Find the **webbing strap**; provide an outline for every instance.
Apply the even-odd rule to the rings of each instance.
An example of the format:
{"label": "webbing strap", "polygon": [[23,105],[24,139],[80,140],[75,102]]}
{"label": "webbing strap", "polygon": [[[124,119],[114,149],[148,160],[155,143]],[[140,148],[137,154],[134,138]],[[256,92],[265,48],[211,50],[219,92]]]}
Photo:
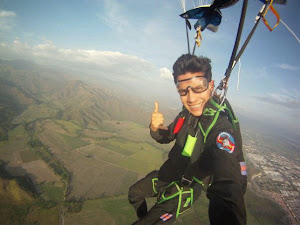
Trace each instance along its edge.
{"label": "webbing strap", "polygon": [[[172,182],[166,187],[165,191],[161,194],[160,199],[157,200],[158,203],[161,203],[174,198],[180,194],[181,187],[180,189],[180,187],[177,183],[177,182],[174,181]],[[178,191],[173,194],[167,197],[165,195],[166,190],[172,186],[172,185],[176,185],[175,186],[177,190]]]}
{"label": "webbing strap", "polygon": [[158,181],[158,178],[153,178],[152,181],[152,185],[153,191],[156,195],[158,193],[156,189],[156,185]]}
{"label": "webbing strap", "polygon": [[[189,204],[192,205],[194,200],[194,193],[193,188],[189,188],[189,190],[184,190],[184,188],[179,186],[177,182],[173,182],[171,183],[170,183],[157,201],[159,204],[174,198],[178,196],[178,203],[176,213],[176,218],[180,216],[183,213],[191,207],[188,207]],[[165,195],[166,190],[172,186],[174,185],[175,186],[177,191],[171,195],[167,197]],[[186,210],[182,209],[181,204],[182,206],[183,195],[185,195],[186,194],[190,196],[186,198],[186,201],[184,205],[183,204],[183,208],[187,208]]]}
{"label": "webbing strap", "polygon": [[[280,22],[280,16],[279,14],[273,6],[272,4],[273,0],[271,0],[270,4],[268,8],[262,18],[264,23],[269,30],[272,31],[277,27]],[[271,28],[268,22],[265,18],[266,13],[268,12],[269,8],[270,8],[272,13],[273,13],[277,20],[276,24],[272,27],[274,28]]]}
{"label": "webbing strap", "polygon": [[200,122],[200,120],[198,124],[203,135],[204,139],[204,143],[205,145],[206,141],[208,135],[210,131],[216,123],[219,117],[220,112],[226,109],[226,104],[225,104],[222,106],[216,103],[213,99],[212,97],[210,100],[210,101],[218,110],[216,111],[215,116],[212,122],[209,126],[205,132],[204,130]]}
{"label": "webbing strap", "polygon": [[193,177],[193,181],[194,179],[198,184],[202,185],[205,189],[202,189],[206,192],[207,192],[207,188],[204,183],[204,182],[201,181],[195,177]]}
{"label": "webbing strap", "polygon": [[[179,198],[176,214],[176,218],[177,218],[183,213],[189,209],[191,207],[189,207],[188,206],[190,202],[190,205],[194,204],[193,203],[193,198],[194,198],[193,194],[193,190],[191,187],[189,191],[183,191],[183,188],[181,188],[179,196]],[[187,198],[187,202],[184,204],[183,208],[184,208],[188,207],[186,210],[181,211],[181,207],[182,197],[183,194],[190,194],[190,197]]]}
{"label": "webbing strap", "polygon": [[[205,132],[200,122],[198,124],[202,133],[204,137],[204,143],[206,143],[206,140],[209,133],[215,124],[216,123],[221,111],[226,111],[230,118],[233,126],[234,126],[235,130],[237,130],[237,126],[235,125],[239,122],[238,120],[233,113],[231,107],[228,107],[226,103],[222,104],[224,105],[219,105],[217,102],[216,103],[212,97],[210,100],[210,102],[218,109],[217,111],[213,110],[206,110],[209,112],[215,112],[215,116],[212,122],[209,126]],[[208,114],[212,116],[214,114]]]}
{"label": "webbing strap", "polygon": [[202,40],[201,29],[199,25],[196,30],[196,32],[195,41],[198,47],[202,46],[201,45]]}

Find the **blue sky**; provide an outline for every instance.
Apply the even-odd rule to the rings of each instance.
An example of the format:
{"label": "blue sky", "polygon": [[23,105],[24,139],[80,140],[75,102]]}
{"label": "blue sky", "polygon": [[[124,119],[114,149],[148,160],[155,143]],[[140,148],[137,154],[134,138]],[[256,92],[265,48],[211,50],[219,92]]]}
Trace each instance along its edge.
{"label": "blue sky", "polygon": [[[171,79],[172,64],[182,54],[187,53],[186,37],[184,22],[178,15],[183,13],[178,0],[156,0],[150,1],[128,0],[68,0],[63,1],[53,0],[0,0],[0,58],[9,59],[21,58],[30,60],[40,63],[72,69],[87,76],[104,77],[131,88],[136,86],[140,87],[139,93],[147,95],[149,100],[156,99],[167,104],[167,100],[178,107],[180,103]],[[238,65],[232,73],[228,96],[237,111],[255,119],[262,120],[272,123],[278,127],[300,133],[300,123],[298,119],[300,115],[300,44],[281,22],[272,33],[261,22],[251,41],[241,59],[241,66],[239,92],[236,90]],[[196,54],[211,57],[213,69],[213,75],[217,85],[223,76],[230,57],[237,29],[242,0],[232,7],[222,9],[223,19],[218,31],[214,33],[206,30],[202,33],[203,39],[202,46],[196,50]],[[296,35],[300,36],[300,0],[288,0],[287,6],[275,5],[283,21],[293,30]],[[254,19],[263,4],[257,0],[249,0],[248,8],[242,42],[254,24]],[[192,6],[192,0],[186,0],[188,10]],[[270,14],[267,18],[274,24],[274,17]],[[195,33],[191,30],[190,34],[191,42]],[[192,25],[197,21],[191,21]]]}

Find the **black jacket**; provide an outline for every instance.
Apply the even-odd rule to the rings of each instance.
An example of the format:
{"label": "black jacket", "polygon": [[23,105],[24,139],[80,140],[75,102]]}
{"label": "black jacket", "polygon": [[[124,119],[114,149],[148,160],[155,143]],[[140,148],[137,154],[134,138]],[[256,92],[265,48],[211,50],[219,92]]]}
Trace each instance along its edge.
{"label": "black jacket", "polygon": [[[204,140],[205,136],[205,143],[202,142],[201,146],[196,146],[195,150],[199,149],[203,149],[200,157],[197,162],[198,166],[194,175],[197,179],[201,180],[210,175],[213,177],[211,184],[206,192],[209,199],[221,199],[232,208],[239,220],[242,220],[241,224],[245,223],[246,214],[243,197],[246,190],[247,179],[242,148],[242,139],[238,123],[231,118],[225,110],[220,110],[218,105],[211,99],[206,105],[202,115],[199,117],[192,116],[186,109],[181,112],[172,123],[168,126],[168,130],[159,130],[155,132],[150,131],[151,136],[159,143],[169,143],[174,140],[177,140],[169,153],[167,161],[160,167],[158,179],[165,182],[180,181],[188,165],[190,158],[181,154],[185,144],[186,139],[189,134],[194,136],[197,130],[198,122],[200,122],[202,129],[201,135]],[[174,135],[174,128],[181,117],[185,117],[184,123],[179,132]],[[210,129],[207,135],[204,134]],[[219,115],[216,117],[218,111],[219,109]]]}

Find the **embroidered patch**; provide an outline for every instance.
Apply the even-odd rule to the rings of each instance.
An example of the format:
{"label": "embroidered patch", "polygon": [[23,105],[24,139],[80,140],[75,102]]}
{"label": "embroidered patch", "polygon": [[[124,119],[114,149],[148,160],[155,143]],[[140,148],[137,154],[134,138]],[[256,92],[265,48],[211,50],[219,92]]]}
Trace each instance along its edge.
{"label": "embroidered patch", "polygon": [[163,214],[160,218],[160,219],[164,221],[164,222],[167,221],[172,218],[173,215],[168,213]]}
{"label": "embroidered patch", "polygon": [[240,162],[241,172],[242,175],[247,175],[247,170],[246,163],[244,162]]}
{"label": "embroidered patch", "polygon": [[228,152],[228,153],[232,153],[234,151],[235,147],[235,142],[233,136],[226,132],[223,132],[219,134],[216,140],[217,147],[222,150],[224,150]]}
{"label": "embroidered patch", "polygon": [[183,125],[185,118],[186,117],[180,117],[182,118],[178,118],[177,122],[174,128],[173,133],[176,134],[179,132]]}

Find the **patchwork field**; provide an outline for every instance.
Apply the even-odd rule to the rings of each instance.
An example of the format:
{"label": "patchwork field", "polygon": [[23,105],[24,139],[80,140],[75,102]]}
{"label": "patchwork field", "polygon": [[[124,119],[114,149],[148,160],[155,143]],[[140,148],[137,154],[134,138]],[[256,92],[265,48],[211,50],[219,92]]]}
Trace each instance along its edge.
{"label": "patchwork field", "polygon": [[24,125],[20,125],[8,133],[9,138],[8,141],[0,142],[0,159],[8,163],[7,164],[6,169],[13,175],[20,176],[25,175],[29,175],[34,183],[39,184],[37,183],[46,182],[59,181],[60,179],[47,164],[38,157],[28,144],[29,136],[25,129]]}
{"label": "patchwork field", "polygon": [[[41,128],[38,136],[42,143],[47,146],[57,159],[60,159],[66,169],[71,172],[70,190],[69,199],[82,197],[88,199],[126,194],[130,185],[131,185],[139,178],[151,171],[159,168],[162,163],[162,155],[163,151],[147,143],[125,138],[119,135],[119,129],[110,126],[105,128],[111,123],[101,124],[104,131],[98,130],[93,130],[96,133],[101,134],[105,132],[106,136],[91,136],[86,135],[92,131],[90,129],[82,130],[76,123],[72,122],[52,120],[46,120],[40,124]],[[127,122],[122,125],[121,133],[127,130],[127,134],[134,136],[135,132],[141,134],[139,130],[143,129],[145,135],[150,135],[144,130],[149,130],[133,123]]]}

